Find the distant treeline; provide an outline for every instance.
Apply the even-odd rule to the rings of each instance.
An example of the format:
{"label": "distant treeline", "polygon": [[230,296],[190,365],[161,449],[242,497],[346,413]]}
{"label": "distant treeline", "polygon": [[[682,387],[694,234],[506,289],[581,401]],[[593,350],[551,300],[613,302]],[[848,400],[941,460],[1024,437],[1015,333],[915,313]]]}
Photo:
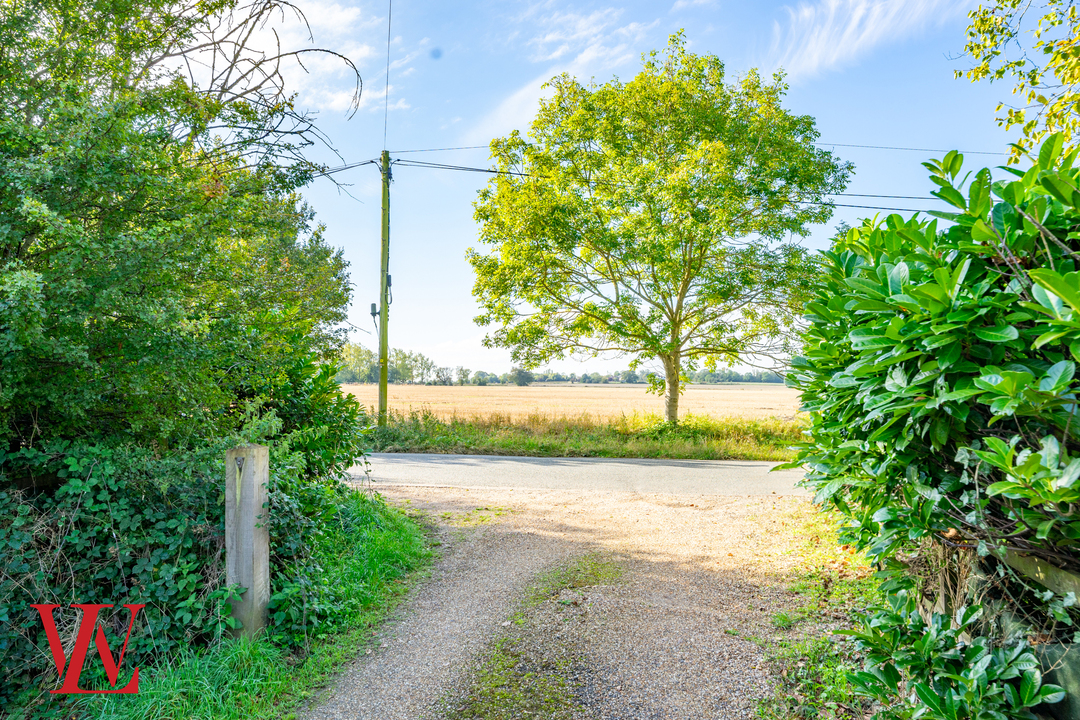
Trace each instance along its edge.
{"label": "distant treeline", "polygon": [[[604,384],[615,383],[646,384],[650,373],[630,370],[604,374],[598,373],[561,373],[548,370],[535,372],[514,367],[510,372],[499,375],[480,370],[474,371],[461,366],[453,367],[439,366],[422,353],[391,349],[388,361],[388,381],[395,384],[462,385],[488,385],[503,384],[526,385],[535,382],[566,382],[588,384]],[[377,353],[359,345],[349,344],[343,349],[342,368],[336,377],[339,383],[377,383],[379,374]],[[773,372],[756,370],[744,372],[721,369],[714,372],[702,370],[687,375],[689,382],[709,384],[743,382],[782,383],[784,378]]]}

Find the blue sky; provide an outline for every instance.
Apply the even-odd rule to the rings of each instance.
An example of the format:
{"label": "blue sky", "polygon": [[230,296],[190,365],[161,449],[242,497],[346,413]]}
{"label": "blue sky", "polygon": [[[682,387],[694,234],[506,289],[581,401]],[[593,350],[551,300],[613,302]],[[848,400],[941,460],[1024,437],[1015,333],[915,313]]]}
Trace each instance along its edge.
{"label": "blue sky", "polygon": [[[732,80],[754,66],[767,73],[783,66],[791,85],[786,104],[791,112],[815,116],[823,141],[836,144],[837,155],[856,164],[848,193],[927,196],[932,186],[919,162],[942,153],[865,149],[840,145],[866,145],[1001,152],[1013,138],[995,125],[994,107],[1009,98],[1011,87],[953,79],[953,71],[967,67],[961,54],[967,12],[975,3],[940,0],[819,0],[796,3],[695,0],[614,3],[513,0],[463,2],[395,0],[392,11],[386,146],[391,151],[481,145],[516,128],[527,129],[545,80],[565,71],[583,80],[629,79],[640,70],[642,53],[665,46],[669,34],[684,29],[690,51],[718,55]],[[509,351],[483,348],[484,329],[473,324],[472,271],[465,259],[466,248],[477,245],[472,203],[486,179],[482,174],[399,167],[392,186],[391,268],[394,298],[390,329],[391,346],[425,353],[439,364],[504,373],[511,365]],[[350,84],[339,63],[329,58],[308,63],[309,73],[290,72],[301,105],[316,111],[341,160],[320,149],[316,156],[332,165],[375,158],[384,147],[384,94],[386,83],[387,2],[301,0],[317,45],[346,54],[356,62],[365,82],[360,108],[350,119],[347,112]],[[344,248],[356,290],[349,321],[359,329],[374,330],[368,306],[377,299],[380,192],[378,169],[368,166],[338,174],[346,192],[327,180],[318,180],[304,191],[333,244]],[[395,157],[488,167],[488,152],[481,150],[391,154]],[[839,221],[854,222],[877,211],[838,207],[830,223],[814,228],[805,244],[820,249]],[[552,367],[575,372],[625,368],[625,357],[551,362]],[[837,202],[900,208],[940,208],[939,201],[847,197]],[[1001,156],[968,154],[968,168],[1003,164]],[[285,43],[307,43],[295,25],[280,29]],[[373,348],[374,336],[355,330],[353,340]]]}

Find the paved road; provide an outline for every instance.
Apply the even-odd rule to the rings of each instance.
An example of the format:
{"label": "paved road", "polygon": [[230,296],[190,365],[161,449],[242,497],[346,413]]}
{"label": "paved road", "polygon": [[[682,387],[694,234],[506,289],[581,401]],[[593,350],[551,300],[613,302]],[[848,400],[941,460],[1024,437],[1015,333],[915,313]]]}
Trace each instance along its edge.
{"label": "paved road", "polygon": [[[564,490],[588,490],[689,495],[752,496],[773,495],[805,495],[807,491],[794,487],[803,474],[797,470],[769,472],[776,462],[585,458],[543,458],[465,455],[375,453],[370,458],[370,477],[373,485],[463,488],[506,488]],[[365,468],[358,466],[352,469],[353,475],[362,476]]]}

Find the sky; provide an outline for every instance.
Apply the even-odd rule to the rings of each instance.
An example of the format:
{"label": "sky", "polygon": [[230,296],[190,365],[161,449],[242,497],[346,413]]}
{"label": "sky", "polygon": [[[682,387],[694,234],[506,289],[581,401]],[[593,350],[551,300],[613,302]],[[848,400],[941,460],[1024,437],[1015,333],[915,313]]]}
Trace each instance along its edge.
{"label": "sky", "polygon": [[[782,67],[790,85],[785,104],[789,112],[814,116],[824,145],[856,167],[846,193],[928,197],[933,186],[920,162],[951,149],[966,151],[966,167],[1000,166],[1007,144],[1016,139],[995,124],[995,105],[1010,98],[1011,86],[953,78],[969,62],[962,55],[968,12],[976,3],[947,0],[810,0],[794,3],[735,0],[674,0],[620,3],[513,0],[367,2],[300,0],[313,39],[295,22],[278,28],[284,47],[319,46],[343,54],[355,62],[364,82],[358,111],[348,111],[353,79],[336,57],[310,59],[287,73],[300,107],[310,109],[335,150],[312,148],[312,157],[333,166],[377,158],[385,147],[392,157],[490,168],[487,143],[516,129],[527,131],[546,81],[565,71],[583,81],[629,80],[641,70],[641,54],[665,47],[669,35],[683,29],[690,52],[719,56],[731,81],[755,67],[768,74]],[[484,174],[397,166],[391,189],[391,347],[422,352],[440,365],[501,373],[511,369],[510,351],[483,347],[486,330],[472,322],[479,311],[471,293],[474,279],[465,250],[479,245],[472,203],[488,179]],[[377,347],[369,305],[378,299],[381,187],[378,166],[366,165],[316,181],[303,191],[332,245],[343,248],[355,290],[349,318],[352,342]],[[804,242],[811,248],[824,248],[840,220],[855,224],[879,209],[838,207],[831,220],[813,228]],[[553,360],[548,366],[564,372],[607,372],[626,368],[629,357]],[[948,209],[938,200],[845,197],[836,203],[902,209]],[[471,146],[481,148],[430,152],[410,151]],[[858,145],[921,149],[917,151],[873,149]]]}

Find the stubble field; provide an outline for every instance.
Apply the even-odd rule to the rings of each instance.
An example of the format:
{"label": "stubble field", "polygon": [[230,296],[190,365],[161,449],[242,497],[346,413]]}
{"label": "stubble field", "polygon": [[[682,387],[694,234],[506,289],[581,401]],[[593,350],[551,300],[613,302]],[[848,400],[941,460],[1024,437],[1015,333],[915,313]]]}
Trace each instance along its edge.
{"label": "stubble field", "polygon": [[[663,414],[663,398],[646,392],[644,385],[596,385],[575,383],[559,385],[503,386],[451,386],[389,385],[388,392],[389,407],[396,412],[427,411],[443,420],[499,416],[517,422],[537,416],[567,418],[587,416],[597,420],[607,420],[635,414]],[[689,385],[680,400],[680,416],[688,414],[733,418],[794,420],[799,406],[797,391],[779,384],[754,383],[737,385]],[[343,384],[343,391],[353,394],[364,406],[373,407],[378,403],[378,387],[373,384]]]}

